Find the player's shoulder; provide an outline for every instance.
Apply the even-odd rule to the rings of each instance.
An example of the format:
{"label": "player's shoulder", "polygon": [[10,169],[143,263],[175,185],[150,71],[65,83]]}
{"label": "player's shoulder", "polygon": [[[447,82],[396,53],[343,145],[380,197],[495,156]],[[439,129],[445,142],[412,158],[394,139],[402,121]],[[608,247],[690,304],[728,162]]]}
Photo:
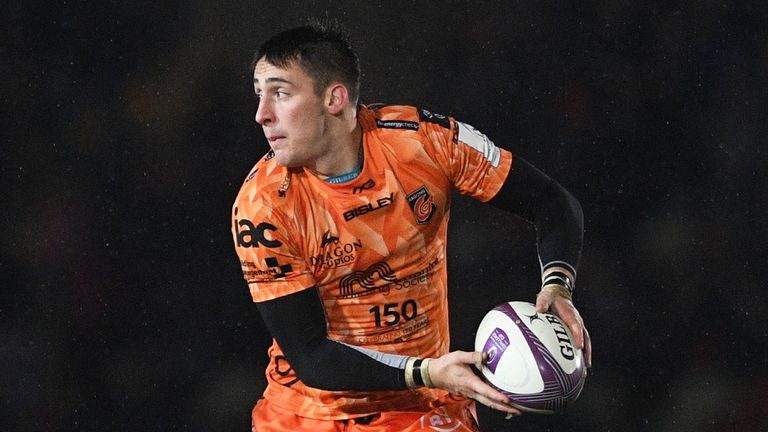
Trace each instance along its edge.
{"label": "player's shoulder", "polygon": [[260,158],[250,171],[244,180],[235,202],[235,206],[245,207],[249,207],[258,205],[260,207],[265,206],[270,207],[274,198],[279,196],[283,193],[286,186],[284,184],[288,175],[288,168],[278,164],[274,158],[274,152],[270,150],[267,154]]}
{"label": "player's shoulder", "polygon": [[424,108],[408,105],[399,105],[371,104],[364,107],[365,112],[375,120],[375,127],[378,129],[400,129],[418,131],[422,128],[436,125],[448,129],[452,129],[452,120],[449,116],[433,112]]}

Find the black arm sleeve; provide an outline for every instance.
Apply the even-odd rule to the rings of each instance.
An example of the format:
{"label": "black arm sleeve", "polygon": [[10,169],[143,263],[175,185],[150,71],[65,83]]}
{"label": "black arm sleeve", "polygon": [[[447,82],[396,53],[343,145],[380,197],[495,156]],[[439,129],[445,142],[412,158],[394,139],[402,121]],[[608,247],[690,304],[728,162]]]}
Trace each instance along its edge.
{"label": "black arm sleeve", "polygon": [[534,225],[536,229],[539,256],[542,266],[553,263],[571,267],[575,276],[582,249],[584,220],[580,204],[571,194],[555,181],[520,157],[514,157],[511,170],[504,184],[495,197],[490,200],[491,204],[501,209],[515,213]]}
{"label": "black arm sleeve", "polygon": [[355,349],[329,339],[327,331],[326,318],[317,290],[315,287],[268,301],[257,303],[257,307],[266,325],[300,379],[308,386],[324,390],[351,391],[369,391],[406,389],[404,370],[382,363]]}

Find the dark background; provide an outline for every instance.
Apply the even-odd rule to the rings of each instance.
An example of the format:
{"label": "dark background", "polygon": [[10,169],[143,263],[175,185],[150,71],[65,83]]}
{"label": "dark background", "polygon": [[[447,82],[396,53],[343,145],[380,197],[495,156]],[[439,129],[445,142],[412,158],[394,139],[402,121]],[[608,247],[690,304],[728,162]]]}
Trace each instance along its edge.
{"label": "dark background", "polygon": [[[548,417],[528,416],[512,421],[510,430],[588,431],[751,431],[768,425],[768,333],[766,305],[768,150],[768,12],[762,5],[711,1],[632,4],[624,1],[558,2],[396,2],[260,1],[198,2],[35,1],[3,3],[0,7],[2,138],[0,154],[2,187],[0,279],[0,431],[99,430],[248,430],[250,408],[262,391],[268,338],[242,279],[230,236],[230,206],[246,173],[268,146],[253,119],[256,107],[248,67],[253,50],[267,37],[312,15],[339,17],[349,29],[363,63],[362,101],[413,104],[462,119],[556,178],[583,203],[587,230],[575,300],[592,334],[595,362],[580,400],[565,414]],[[533,232],[526,224],[463,197],[455,202],[449,246],[454,349],[471,349],[476,324],[490,307],[507,300],[532,300],[539,285]]]}

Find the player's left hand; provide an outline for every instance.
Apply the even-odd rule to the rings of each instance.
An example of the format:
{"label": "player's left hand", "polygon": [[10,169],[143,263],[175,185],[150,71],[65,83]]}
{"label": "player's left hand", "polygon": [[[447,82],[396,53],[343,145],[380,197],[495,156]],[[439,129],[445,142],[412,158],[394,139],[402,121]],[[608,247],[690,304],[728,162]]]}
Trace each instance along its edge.
{"label": "player's left hand", "polygon": [[588,368],[592,366],[591,357],[592,353],[591,344],[591,339],[580,314],[573,304],[572,300],[562,295],[561,291],[551,285],[542,288],[537,296],[536,303],[536,311],[540,313],[551,311],[560,318],[569,329],[574,336],[576,348],[584,351],[585,364]]}
{"label": "player's left hand", "polygon": [[465,397],[473,399],[492,409],[498,410],[513,416],[518,416],[523,413],[511,404],[509,398],[502,393],[490,386],[475,374],[471,367],[473,365],[479,368],[487,361],[488,357],[487,353],[477,352],[454,351],[432,359],[429,365],[429,375],[434,386]]}

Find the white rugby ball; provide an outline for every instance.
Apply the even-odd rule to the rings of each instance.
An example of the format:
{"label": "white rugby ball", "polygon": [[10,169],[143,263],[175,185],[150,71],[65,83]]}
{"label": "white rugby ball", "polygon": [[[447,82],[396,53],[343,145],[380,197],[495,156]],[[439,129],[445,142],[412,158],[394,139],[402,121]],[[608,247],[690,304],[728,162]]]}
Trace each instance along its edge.
{"label": "white rugby ball", "polygon": [[475,340],[475,350],[487,352],[489,356],[487,363],[482,368],[482,375],[490,385],[506,395],[514,405],[523,411],[546,414],[561,411],[579,397],[586,378],[586,370],[581,350],[576,349],[570,332],[557,316],[549,313],[537,313],[532,303],[515,301],[502,304],[489,311],[479,325]]}

